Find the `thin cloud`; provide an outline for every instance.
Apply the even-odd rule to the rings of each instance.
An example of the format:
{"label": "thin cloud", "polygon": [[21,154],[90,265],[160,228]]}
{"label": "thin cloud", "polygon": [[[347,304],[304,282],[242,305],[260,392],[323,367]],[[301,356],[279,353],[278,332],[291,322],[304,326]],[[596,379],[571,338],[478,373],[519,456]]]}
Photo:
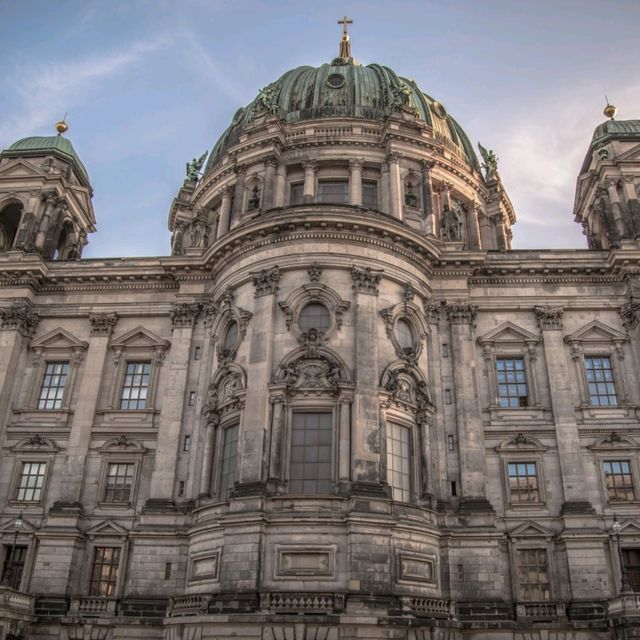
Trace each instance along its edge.
{"label": "thin cloud", "polygon": [[65,61],[23,69],[16,69],[13,77],[5,82],[21,97],[22,107],[14,114],[10,114],[0,129],[0,148],[21,135],[26,135],[46,125],[50,125],[53,119],[60,118],[66,111],[79,104],[88,87],[97,81],[117,74],[137,63],[143,58],[165,46],[168,41],[166,35],[149,40],[135,43],[125,50],[93,57],[82,61]]}

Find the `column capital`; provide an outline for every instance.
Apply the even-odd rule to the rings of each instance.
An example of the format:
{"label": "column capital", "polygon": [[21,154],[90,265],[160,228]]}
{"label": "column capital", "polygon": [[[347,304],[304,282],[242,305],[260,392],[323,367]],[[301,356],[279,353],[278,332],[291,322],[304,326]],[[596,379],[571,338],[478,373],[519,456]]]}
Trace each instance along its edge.
{"label": "column capital", "polygon": [[364,162],[364,158],[352,158],[349,162],[350,170],[355,171],[362,170]]}
{"label": "column capital", "polygon": [[386,161],[391,164],[395,164],[399,163],[402,158],[401,154],[397,152],[389,152],[386,157]]}
{"label": "column capital", "polygon": [[269,167],[269,166],[277,168],[278,167],[280,163],[278,158],[277,157],[272,155],[273,156],[268,156],[264,161],[265,167]]}
{"label": "column capital", "polygon": [[247,168],[246,165],[242,164],[238,164],[233,167],[233,169],[234,173],[238,176],[244,176],[246,172]]}
{"label": "column capital", "polygon": [[625,175],[621,178],[625,183],[629,183],[633,184],[635,181],[635,176],[629,175]]}
{"label": "column capital", "polygon": [[603,183],[606,189],[616,188],[617,187],[620,180],[620,176],[609,176],[604,178]]}
{"label": "column capital", "polygon": [[421,166],[421,171],[423,174],[427,174],[431,172],[431,171],[435,166],[435,161],[431,160],[422,160],[420,164]]}
{"label": "column capital", "polygon": [[22,303],[10,307],[0,308],[0,330],[16,330],[26,337],[32,337],[36,329],[40,319],[39,315],[33,311],[31,304],[27,303]]}
{"label": "column capital", "polygon": [[118,320],[118,315],[114,312],[98,312],[89,314],[89,321],[91,325],[91,336],[110,336]]}
{"label": "column capital", "polygon": [[172,305],[169,313],[173,328],[193,327],[201,311],[202,307],[201,303],[176,303]]}
{"label": "column capital", "polygon": [[234,186],[232,185],[226,185],[222,188],[221,192],[223,198],[229,198],[233,195],[234,191]]}
{"label": "column capital", "polygon": [[254,297],[260,297],[266,295],[277,293],[279,280],[281,275],[280,269],[277,265],[269,269],[264,269],[258,272],[254,272],[250,273],[251,278],[254,286]]}
{"label": "column capital", "polygon": [[354,265],[351,269],[352,278],[354,282],[353,286],[353,290],[358,293],[365,293],[374,295],[378,295],[378,286],[381,280],[383,272],[381,271],[375,271],[369,267],[359,268]]}
{"label": "column capital", "polygon": [[539,306],[535,306],[534,311],[541,331],[550,330],[562,330],[562,318],[564,310],[563,307]]}
{"label": "column capital", "polygon": [[302,165],[305,171],[311,171],[315,172],[317,169],[317,161],[312,159],[309,159],[302,162]]}
{"label": "column capital", "polygon": [[478,308],[477,306],[463,300],[459,300],[445,303],[445,307],[449,321],[453,325],[472,324],[476,317]]}

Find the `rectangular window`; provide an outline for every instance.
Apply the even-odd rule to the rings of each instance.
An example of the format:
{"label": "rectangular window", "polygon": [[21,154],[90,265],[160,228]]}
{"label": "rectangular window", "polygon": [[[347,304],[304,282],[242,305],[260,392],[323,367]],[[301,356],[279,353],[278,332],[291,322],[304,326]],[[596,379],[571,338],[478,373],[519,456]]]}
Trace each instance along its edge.
{"label": "rectangular window", "polygon": [[121,396],[120,410],[134,410],[146,408],[147,402],[147,396],[150,378],[151,362],[128,362],[127,365]]}
{"label": "rectangular window", "polygon": [[349,204],[349,184],[348,180],[327,180],[318,182],[318,194],[317,201],[322,203]]}
{"label": "rectangular window", "polygon": [[377,183],[373,181],[362,181],[362,202],[365,207],[374,209],[378,209]]}
{"label": "rectangular window", "polygon": [[45,372],[38,400],[38,409],[43,410],[56,410],[62,408],[62,401],[69,370],[69,362],[47,362]]}
{"label": "rectangular window", "polygon": [[299,205],[303,203],[304,185],[303,183],[295,183],[291,185],[290,202],[290,206]]}
{"label": "rectangular window", "polygon": [[621,549],[623,567],[626,571],[632,590],[632,591],[636,592],[640,591],[640,549],[628,549]]}
{"label": "rectangular window", "polygon": [[509,487],[511,502],[517,504],[536,503],[540,502],[540,498],[537,473],[537,466],[535,462],[517,462],[513,463],[508,463],[508,469]]}
{"label": "rectangular window", "polygon": [[238,424],[227,428],[224,431],[223,438],[219,498],[227,500],[233,487],[236,477],[237,449],[239,428]]}
{"label": "rectangular window", "polygon": [[291,458],[289,484],[289,493],[310,494],[326,494],[331,492],[331,456],[332,434],[332,414],[327,412],[307,413],[293,413],[291,441]]}
{"label": "rectangular window", "polygon": [[607,494],[608,500],[612,502],[631,501],[635,501],[635,495],[630,464],[629,460],[618,460],[616,461],[604,461],[603,464]]}
{"label": "rectangular window", "polygon": [[126,503],[130,501],[133,486],[134,470],[134,464],[130,463],[109,463],[107,473],[103,497],[103,501],[109,503]]}
{"label": "rectangular window", "polygon": [[121,549],[118,547],[95,547],[90,582],[90,591],[89,595],[93,596],[108,597],[114,597],[119,570],[119,566]]}
{"label": "rectangular window", "polygon": [[3,558],[2,574],[0,578],[0,584],[19,590],[21,584],[27,552],[27,546],[17,545],[4,545],[3,548],[4,553]]}
{"label": "rectangular window", "polygon": [[525,372],[524,360],[521,358],[496,358],[496,370],[498,386],[498,392],[499,406],[504,408],[519,407],[524,407],[528,406],[528,396]]}
{"label": "rectangular window", "polygon": [[617,406],[617,399],[610,357],[605,356],[601,357],[594,357],[585,357],[584,361],[590,402],[591,405],[598,406]]}
{"label": "rectangular window", "polygon": [[387,462],[387,480],[391,490],[393,499],[399,501],[408,502],[410,499],[410,490],[411,486],[410,477],[410,446],[409,442],[410,430],[406,427],[392,423],[387,424],[387,435],[386,440],[387,450],[386,454]]}
{"label": "rectangular window", "polygon": [[15,500],[23,502],[36,502],[41,500],[46,472],[46,463],[42,462],[23,462],[16,492]]}
{"label": "rectangular window", "polygon": [[520,587],[520,599],[524,601],[535,602],[546,602],[550,600],[550,589],[548,573],[547,553],[545,549],[528,549],[518,551],[518,571]]}

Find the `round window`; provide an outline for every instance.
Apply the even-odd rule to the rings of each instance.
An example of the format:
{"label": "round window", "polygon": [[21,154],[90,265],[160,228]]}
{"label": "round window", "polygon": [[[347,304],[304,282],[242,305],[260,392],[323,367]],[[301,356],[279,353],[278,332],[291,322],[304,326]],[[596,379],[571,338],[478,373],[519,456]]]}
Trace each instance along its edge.
{"label": "round window", "polygon": [[340,74],[335,73],[330,75],[327,79],[327,84],[332,88],[336,89],[342,87],[345,83],[345,77]]}
{"label": "round window", "polygon": [[228,351],[231,351],[236,345],[238,339],[239,331],[238,323],[234,319],[228,326],[225,335],[223,343],[223,348]]}
{"label": "round window", "polygon": [[397,342],[403,350],[412,350],[414,347],[414,333],[411,326],[407,320],[401,318],[396,321],[394,331]]}
{"label": "round window", "polygon": [[447,117],[447,112],[443,105],[439,102],[435,100],[432,104],[432,107],[434,111],[439,118],[444,119]]}
{"label": "round window", "polygon": [[300,313],[298,320],[298,324],[301,331],[306,331],[310,329],[323,330],[328,329],[331,324],[331,317],[327,308],[322,303],[310,303],[305,306]]}

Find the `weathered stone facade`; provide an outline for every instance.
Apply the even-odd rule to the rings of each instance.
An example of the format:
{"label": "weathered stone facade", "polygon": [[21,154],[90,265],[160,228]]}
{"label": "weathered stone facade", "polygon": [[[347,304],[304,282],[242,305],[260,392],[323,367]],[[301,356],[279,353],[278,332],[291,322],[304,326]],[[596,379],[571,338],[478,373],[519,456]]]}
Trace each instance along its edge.
{"label": "weathered stone facade", "polygon": [[[58,199],[83,183],[77,165],[49,148],[6,150],[0,157],[0,218],[4,250],[0,255],[0,531],[3,566],[0,607],[1,638],[68,639],[167,639],[244,638],[313,640],[392,638],[411,640],[576,640],[638,637],[637,555],[640,551],[639,473],[640,247],[633,233],[640,171],[640,126],[605,157],[595,144],[582,172],[593,177],[606,161],[623,173],[610,227],[600,223],[608,206],[579,191],[576,214],[590,232],[589,251],[512,251],[509,244],[515,215],[489,152],[483,174],[464,133],[440,105],[382,66],[357,67],[344,40],[341,57],[315,71],[316,85],[345,92],[367,73],[380,85],[374,107],[361,92],[295,106],[296,69],[262,91],[217,144],[201,179],[194,164],[169,213],[173,255],[149,259],[81,260],[53,235],[48,245],[64,249],[53,255],[38,249],[39,232],[51,226],[31,192],[35,181],[51,181]],[[74,235],[89,227],[90,205],[64,213]],[[21,244],[19,231],[28,220],[35,245]]]}

